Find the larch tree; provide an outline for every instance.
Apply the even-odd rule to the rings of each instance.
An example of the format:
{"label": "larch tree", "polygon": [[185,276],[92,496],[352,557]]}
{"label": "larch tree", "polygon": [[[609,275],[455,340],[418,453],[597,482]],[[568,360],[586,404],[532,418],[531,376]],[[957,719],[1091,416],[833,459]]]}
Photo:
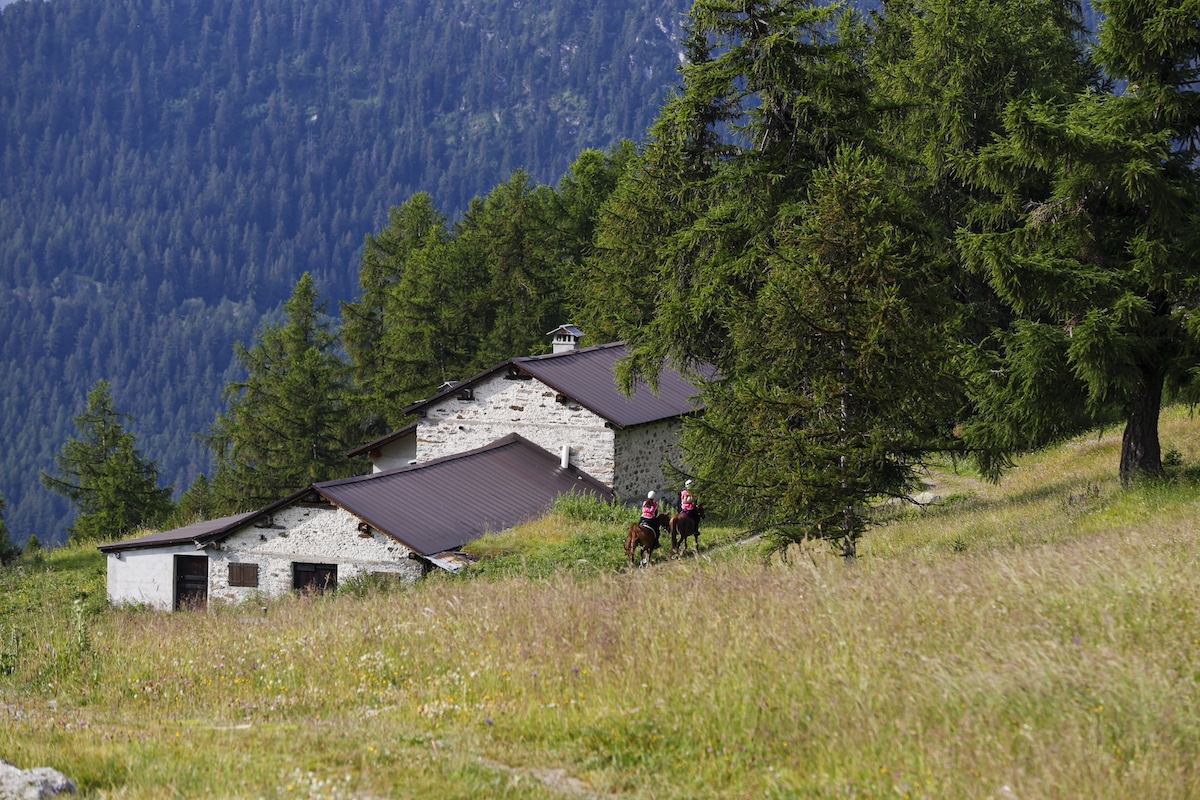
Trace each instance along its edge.
{"label": "larch tree", "polygon": [[206,437],[216,456],[217,470],[212,489],[222,510],[231,511],[257,507],[279,499],[314,482],[350,475],[354,469],[343,453],[362,437],[348,406],[348,368],[338,352],[332,319],[327,315],[312,278],[306,272],[285,305],[282,323],[264,328],[251,348],[238,344],[234,351],[248,375],[226,387],[227,410],[219,416]]}
{"label": "larch tree", "polygon": [[350,364],[358,411],[369,433],[381,434],[399,422],[402,410],[442,380],[446,351],[440,338],[442,306],[437,300],[438,281],[449,235],[446,217],[436,209],[428,193],[416,193],[400,206],[391,208],[387,226],[366,239],[360,273],[361,295],[354,303],[343,303],[341,336]]}
{"label": "larch tree", "polygon": [[78,513],[68,531],[71,542],[103,541],[121,538],[142,526],[156,524],[171,511],[170,489],[158,486],[158,472],[154,463],[143,459],[136,447],[134,435],[123,427],[128,418],[115,409],[109,382],[101,380],[88,392],[84,413],[74,419],[79,434],[65,444],[55,459],[56,474],[42,473],[41,480],[48,489],[67,498],[75,505]]}
{"label": "larch tree", "polygon": [[785,542],[816,537],[831,541],[847,559],[855,557],[857,541],[870,519],[863,509],[874,498],[905,494],[914,484],[922,455],[954,445],[949,434],[959,400],[947,375],[946,345],[952,317],[939,276],[924,268],[927,243],[903,181],[880,155],[869,96],[865,25],[851,12],[789,0],[735,3],[700,0],[691,11],[689,42],[701,57],[684,67],[684,87],[666,106],[639,167],[662,168],[667,212],[655,211],[653,202],[604,219],[627,230],[652,231],[638,256],[649,270],[651,318],[629,333],[631,355],[619,375],[627,388],[642,378],[652,383],[663,364],[716,368],[716,378],[698,381],[704,413],[686,423],[684,469],[698,477],[702,496]]}
{"label": "larch tree", "polygon": [[[1022,446],[1029,426],[1052,430],[1061,422],[1062,402],[1039,402],[1073,384],[1093,415],[1112,409],[1125,419],[1118,475],[1124,485],[1163,471],[1157,421],[1166,391],[1196,392],[1200,356],[1200,327],[1196,323],[1200,290],[1200,175],[1196,168],[1200,136],[1200,0],[1102,0],[1097,4],[1104,16],[1095,58],[1113,84],[1111,90],[1083,92],[1068,103],[1030,102],[1009,105],[1005,118],[1006,135],[971,163],[974,181],[998,197],[976,228],[962,232],[959,241],[968,263],[981,274],[1016,317],[1004,337],[1005,346],[978,376],[973,391],[983,413],[966,431],[969,440],[993,451]],[[1029,195],[1030,176],[1039,176],[1048,190],[1042,195]],[[1031,385],[1043,386],[1043,392],[1019,391]]]}
{"label": "larch tree", "polygon": [[953,359],[948,357],[955,313],[941,279],[925,255],[930,247],[916,205],[889,176],[885,163],[849,146],[811,176],[806,199],[782,207],[776,219],[773,248],[763,261],[762,285],[742,319],[728,322],[739,353],[732,370],[717,383],[721,390],[704,392],[705,413],[689,428],[687,461],[708,480],[706,496],[738,509],[745,522],[770,528],[782,540],[824,539],[833,543],[847,560],[856,557],[858,539],[872,522],[871,506],[881,498],[906,498],[920,483],[920,468],[931,451],[956,449],[952,413],[960,401]]}

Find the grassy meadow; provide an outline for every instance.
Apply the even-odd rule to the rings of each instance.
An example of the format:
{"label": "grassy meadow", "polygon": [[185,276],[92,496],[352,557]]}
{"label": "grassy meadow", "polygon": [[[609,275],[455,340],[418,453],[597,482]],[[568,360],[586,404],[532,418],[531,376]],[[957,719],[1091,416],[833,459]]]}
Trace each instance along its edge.
{"label": "grassy meadow", "polygon": [[1119,430],[1093,434],[1026,458],[997,486],[948,468],[931,470],[928,481],[943,500],[925,509],[897,509],[861,542],[859,563],[848,566],[819,546],[768,556],[761,540],[740,545],[737,527],[711,522],[702,533],[701,554],[632,571],[624,563],[622,522],[551,517],[477,545],[484,562],[468,577],[436,577],[411,588],[359,585],[326,597],[297,597],[200,613],[165,614],[106,606],[103,557],[91,549],[64,549],[0,572],[0,757],[21,767],[54,766],[93,797],[778,798],[1200,798],[1200,420],[1170,408],[1162,424],[1164,448],[1174,449],[1172,479],[1123,492],[1116,482]]}

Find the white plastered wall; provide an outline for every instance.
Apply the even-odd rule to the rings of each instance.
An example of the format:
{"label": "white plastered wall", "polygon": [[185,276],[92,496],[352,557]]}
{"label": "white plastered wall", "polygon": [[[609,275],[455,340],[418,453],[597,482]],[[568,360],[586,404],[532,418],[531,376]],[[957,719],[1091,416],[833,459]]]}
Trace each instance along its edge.
{"label": "white plastered wall", "polygon": [[417,458],[416,441],[416,436],[415,432],[389,443],[379,448],[378,455],[372,462],[373,472],[380,472],[405,466]]}
{"label": "white plastered wall", "polygon": [[484,446],[511,433],[517,433],[557,456],[565,445],[570,447],[570,463],[606,484],[612,485],[615,473],[613,429],[606,427],[603,418],[571,401],[559,402],[555,390],[535,379],[513,380],[500,373],[473,386],[473,400],[461,400],[452,395],[427,409],[417,428],[417,461],[422,462]]}
{"label": "white plastered wall", "polygon": [[[295,505],[273,513],[270,527],[249,526],[234,533],[210,550],[209,601],[238,602],[257,595],[272,597],[284,594],[293,590],[293,563],[337,564],[337,584],[371,573],[387,573],[409,582],[419,579],[423,574],[422,562],[409,558],[410,550],[390,537],[372,529],[360,531],[358,518],[341,509],[335,509]],[[229,582],[229,566],[230,562],[254,563],[259,565],[259,587],[230,587]]]}
{"label": "white plastered wall", "polygon": [[175,576],[175,555],[205,555],[191,544],[177,546],[130,550],[107,554],[107,589],[109,601],[116,605],[132,605],[143,604],[151,608],[170,611],[174,608]]}

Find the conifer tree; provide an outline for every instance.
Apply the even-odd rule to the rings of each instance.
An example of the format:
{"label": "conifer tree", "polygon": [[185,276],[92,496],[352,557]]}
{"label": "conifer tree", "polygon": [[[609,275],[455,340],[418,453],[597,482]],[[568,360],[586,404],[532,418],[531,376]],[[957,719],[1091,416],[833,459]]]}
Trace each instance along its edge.
{"label": "conifer tree", "polygon": [[208,479],[204,474],[199,474],[179,500],[175,513],[172,518],[173,524],[183,526],[213,518],[218,515],[218,500]]}
{"label": "conifer tree", "polygon": [[862,30],[852,14],[795,0],[768,0],[738,4],[701,0],[691,10],[690,39],[707,42],[715,56],[685,66],[683,91],[666,106],[656,132],[670,138],[649,144],[650,153],[660,148],[667,162],[663,172],[680,176],[668,182],[667,212],[643,209],[653,217],[643,223],[652,231],[655,217],[664,216],[670,223],[643,257],[653,260],[653,318],[629,336],[633,352],[628,377],[653,376],[667,359],[686,365],[701,359],[726,372],[736,364],[741,344],[730,330],[731,323],[747,315],[760,289],[765,257],[773,250],[777,213],[789,203],[802,200],[812,172],[828,163],[841,143],[864,143],[869,137]]}
{"label": "conifer tree", "polygon": [[[1163,471],[1157,422],[1165,390],[1194,388],[1200,343],[1194,321],[1200,289],[1200,219],[1200,176],[1196,167],[1200,137],[1200,100],[1195,89],[1200,76],[1200,0],[1108,0],[1097,4],[1104,15],[1096,59],[1110,78],[1123,82],[1124,91],[1083,93],[1069,103],[1011,104],[1005,118],[1006,138],[983,152],[973,165],[976,183],[999,196],[984,227],[959,237],[965,256],[1018,318],[998,339],[1005,345],[979,375],[974,394],[984,414],[966,431],[973,443],[1011,449],[1025,442],[1021,428],[1030,425],[1052,430],[1061,420],[1061,405],[1029,401],[1065,390],[1060,378],[1068,375],[1094,415],[1113,407],[1125,420],[1119,469],[1123,484]],[[1041,196],[1025,192],[1030,175],[1040,176],[1049,190]],[[1041,395],[1013,390],[1032,383],[1047,387]]]}
{"label": "conifer tree", "polygon": [[265,328],[251,348],[239,344],[235,349],[238,360],[247,371],[246,379],[231,383],[224,391],[228,406],[209,431],[208,440],[216,455],[218,466],[213,488],[221,511],[243,510],[264,505],[314,482],[350,475],[353,469],[343,453],[361,438],[347,405],[348,369],[337,351],[332,324],[310,275],[303,275],[285,306],[283,323]]}
{"label": "conifer tree", "polygon": [[419,192],[390,211],[388,225],[378,233],[367,237],[360,273],[362,293],[356,302],[343,304],[341,334],[350,363],[361,418],[368,433],[381,433],[400,422],[400,411],[446,378],[439,377],[447,370],[435,367],[446,356],[438,335],[451,313],[437,296],[449,231],[444,216],[434,207],[431,196]]}
{"label": "conifer tree", "polygon": [[913,412],[916,386],[938,386],[944,313],[928,296],[935,286],[921,270],[901,183],[891,190],[885,165],[875,157],[865,66],[865,30],[853,14],[791,0],[735,4],[702,0],[693,7],[689,40],[698,58],[684,68],[684,89],[666,107],[640,165],[669,175],[659,191],[668,199],[665,213],[646,203],[647,216],[605,217],[606,224],[633,218],[649,234],[640,257],[652,270],[651,319],[630,333],[631,356],[620,375],[628,388],[641,377],[651,381],[667,361],[688,369],[702,361],[717,368],[717,380],[699,381],[705,412],[685,427],[685,466],[699,476],[706,499],[787,541],[817,536],[834,542],[849,559],[867,520],[858,510],[867,499],[908,490],[919,455],[946,442],[941,435],[946,414],[937,392],[929,391],[922,426],[905,428],[899,421]]}
{"label": "conifer tree", "polygon": [[0,566],[8,563],[18,556],[21,551],[10,540],[9,533],[3,519],[3,515],[6,505],[4,497],[0,494]]}
{"label": "conifer tree", "polygon": [[156,465],[144,460],[136,448],[134,435],[124,429],[125,416],[115,410],[109,383],[101,379],[88,393],[85,411],[74,420],[79,435],[65,444],[55,460],[57,476],[42,472],[41,480],[48,489],[69,499],[79,512],[68,531],[70,540],[76,542],[119,539],[141,526],[155,524],[171,511],[170,490],[157,486],[158,476]]}
{"label": "conifer tree", "polygon": [[563,321],[563,299],[567,266],[559,257],[554,190],[546,186],[533,184],[524,172],[519,170],[480,201],[473,202],[456,230],[452,257],[459,286],[468,290],[467,316],[459,322],[460,329],[470,330],[478,343],[470,363],[472,370],[484,369],[504,359],[533,353],[545,347],[545,332]]}
{"label": "conifer tree", "polygon": [[769,528],[782,540],[826,539],[848,559],[856,557],[856,542],[870,523],[869,505],[881,497],[904,497],[919,484],[918,468],[930,450],[954,450],[950,413],[959,401],[953,360],[947,357],[952,313],[945,288],[925,257],[928,247],[914,205],[888,177],[884,163],[856,148],[845,148],[812,175],[807,199],[781,207],[773,234],[776,246],[763,262],[762,284],[741,320],[726,320],[738,353],[731,369],[703,395],[706,412],[686,430],[687,465],[706,478],[704,492],[710,503],[734,510],[748,523]]}

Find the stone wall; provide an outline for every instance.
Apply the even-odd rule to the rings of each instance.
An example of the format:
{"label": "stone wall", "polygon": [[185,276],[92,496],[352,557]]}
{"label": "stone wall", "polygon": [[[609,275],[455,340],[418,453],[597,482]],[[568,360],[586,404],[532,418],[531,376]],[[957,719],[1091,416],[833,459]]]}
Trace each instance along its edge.
{"label": "stone wall", "polygon": [[659,500],[676,503],[679,487],[667,483],[665,464],[667,460],[678,466],[681,456],[680,440],[682,433],[682,423],[680,419],[674,418],[628,428],[616,432],[614,462],[617,479],[613,488],[618,499],[624,502],[640,502],[650,489],[660,493]]}
{"label": "stone wall", "polygon": [[[336,564],[338,585],[354,578],[373,573],[389,573],[411,583],[423,575],[423,563],[409,558],[410,549],[374,529],[359,531],[359,519],[341,509],[318,508],[295,505],[274,513],[270,527],[247,526],[210,548],[209,601],[238,602],[256,595],[277,596],[293,590],[293,563],[313,563]],[[229,586],[229,566],[231,562],[254,563],[259,565],[259,586],[255,588]]]}
{"label": "stone wall", "polygon": [[463,400],[451,396],[428,408],[417,429],[417,461],[421,462],[478,448],[514,432],[558,456],[565,445],[570,447],[570,463],[608,485],[612,485],[614,478],[614,430],[605,426],[604,419],[573,402],[559,402],[557,392],[536,379],[509,379],[500,374],[484,380],[473,387],[473,399]]}

